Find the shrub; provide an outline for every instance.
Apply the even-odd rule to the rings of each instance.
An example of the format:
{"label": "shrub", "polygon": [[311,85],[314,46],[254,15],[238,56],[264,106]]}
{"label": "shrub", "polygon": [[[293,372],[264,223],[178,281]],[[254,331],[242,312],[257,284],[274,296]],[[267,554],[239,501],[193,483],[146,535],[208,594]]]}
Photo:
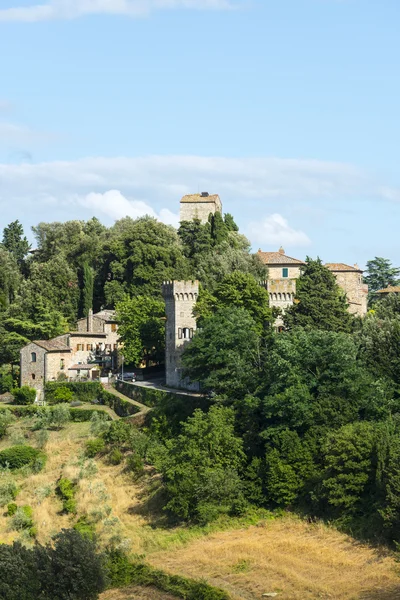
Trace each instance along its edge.
{"label": "shrub", "polygon": [[36,433],[35,437],[36,439],[36,443],[39,448],[44,448],[48,440],[49,436],[49,435],[46,429],[41,429]]}
{"label": "shrub", "polygon": [[93,458],[99,453],[103,451],[105,447],[105,443],[104,439],[100,438],[96,438],[98,439],[88,440],[86,443],[85,455],[89,458]]}
{"label": "shrub", "polygon": [[48,404],[68,403],[72,401],[74,397],[72,390],[65,386],[59,386],[54,392],[51,397]]}
{"label": "shrub", "polygon": [[11,480],[0,483],[0,507],[7,505],[11,501],[16,499],[18,492],[17,486],[14,481]]}
{"label": "shrub", "polygon": [[136,453],[135,453],[128,456],[126,463],[127,469],[133,474],[135,478],[141,477],[144,473],[144,463],[142,458]]}
{"label": "shrub", "polygon": [[109,419],[107,414],[103,412],[95,411],[92,415],[90,420],[91,422],[90,427],[90,431],[92,435],[97,436],[101,435],[107,432],[110,426]]}
{"label": "shrub", "polygon": [[15,512],[12,517],[11,524],[12,529],[18,530],[29,529],[33,527],[33,511],[30,506],[26,505],[18,508]]}
{"label": "shrub", "polygon": [[84,515],[79,518],[77,522],[72,529],[79,532],[82,536],[86,536],[91,539],[95,539],[95,527],[93,523],[91,523],[86,515]]}
{"label": "shrub", "polygon": [[0,413],[0,439],[6,436],[9,425],[13,422],[14,418],[10,410],[5,410]]}
{"label": "shrub", "polygon": [[118,465],[122,462],[123,458],[123,454],[122,453],[119,449],[115,448],[111,451],[111,452],[109,456],[109,462],[113,465]]}
{"label": "shrub", "polygon": [[3,393],[11,392],[14,386],[14,382],[11,373],[7,373],[9,374],[4,374],[0,376],[0,394],[5,394]]}
{"label": "shrub", "polygon": [[7,506],[7,516],[13,516],[16,512],[18,508],[17,504],[15,503],[9,503]]}
{"label": "shrub", "polygon": [[36,390],[27,386],[23,386],[20,388],[12,389],[12,393],[14,397],[14,403],[21,405],[29,405],[33,404],[36,398]]}
{"label": "shrub", "polygon": [[63,504],[63,509],[66,513],[70,513],[74,514],[77,512],[75,496],[76,490],[76,485],[70,480],[66,478],[61,478],[58,483],[56,491],[62,500]]}
{"label": "shrub", "polygon": [[50,409],[51,420],[51,424],[60,429],[68,423],[71,419],[70,411],[69,407],[64,404],[60,404],[55,406]]}
{"label": "shrub", "polygon": [[18,469],[27,465],[32,466],[36,463],[38,459],[42,459],[42,467],[46,458],[43,452],[30,446],[23,445],[25,446],[15,446],[11,448],[8,448],[0,452],[0,467],[6,467],[7,465],[11,469]]}
{"label": "shrub", "polygon": [[113,421],[110,426],[108,430],[104,435],[105,442],[109,444],[114,444],[120,446],[128,446],[131,439],[132,433],[132,426],[127,422],[121,420],[117,421]]}

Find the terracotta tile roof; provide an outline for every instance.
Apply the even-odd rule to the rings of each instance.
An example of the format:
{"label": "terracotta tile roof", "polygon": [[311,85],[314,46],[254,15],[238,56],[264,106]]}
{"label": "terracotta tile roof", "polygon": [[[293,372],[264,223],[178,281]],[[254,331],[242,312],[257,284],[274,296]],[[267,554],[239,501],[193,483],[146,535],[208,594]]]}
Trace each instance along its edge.
{"label": "terracotta tile roof", "polygon": [[112,320],[111,321],[116,319],[116,311],[112,310],[108,310],[106,309],[94,314],[93,313],[93,318],[97,318],[101,320],[108,321]]}
{"label": "terracotta tile roof", "polygon": [[54,339],[52,340],[35,340],[32,342],[49,352],[71,351],[71,348],[60,340]]}
{"label": "terracotta tile roof", "polygon": [[201,202],[206,203],[213,203],[217,201],[218,200],[220,200],[219,195],[215,194],[213,195],[203,196],[200,194],[189,194],[191,195],[187,195],[183,196],[180,202],[183,203],[197,203]]}
{"label": "terracotta tile roof", "polygon": [[380,294],[389,293],[400,293],[400,286],[388,286],[388,287],[377,291],[376,293],[382,293]]}
{"label": "terracotta tile roof", "polygon": [[358,265],[351,266],[343,263],[326,263],[325,266],[327,268],[331,271],[340,272],[357,272],[361,273],[363,272],[358,266]]}
{"label": "terracotta tile roof", "polygon": [[257,254],[263,263],[267,265],[282,264],[288,264],[303,265],[306,264],[302,261],[286,255],[282,251],[274,252],[264,252],[259,249]]}

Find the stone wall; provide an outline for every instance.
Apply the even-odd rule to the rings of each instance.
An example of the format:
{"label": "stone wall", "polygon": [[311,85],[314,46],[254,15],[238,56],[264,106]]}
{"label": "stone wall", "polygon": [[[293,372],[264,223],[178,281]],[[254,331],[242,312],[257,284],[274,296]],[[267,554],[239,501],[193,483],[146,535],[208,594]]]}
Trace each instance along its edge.
{"label": "stone wall", "polygon": [[222,212],[222,205],[220,199],[212,200],[204,198],[204,202],[200,200],[196,202],[181,202],[180,207],[180,221],[192,221],[195,219],[199,219],[203,224],[207,222],[210,214],[214,214],[217,212]]}
{"label": "stone wall", "polygon": [[348,312],[363,317],[367,312],[367,306],[368,286],[362,283],[362,274],[357,271],[332,271],[338,284],[346,294],[348,304],[349,304]]}
{"label": "stone wall", "polygon": [[283,279],[297,279],[300,275],[300,267],[292,264],[283,264],[278,266],[272,266],[268,265],[268,273],[269,279],[274,280],[279,280],[283,278],[283,268],[288,268],[288,278]]}
{"label": "stone wall", "polygon": [[45,359],[46,362],[45,377],[46,382],[51,381],[56,381],[61,373],[65,374],[66,378],[70,376],[68,369],[74,364],[74,357],[72,352],[66,352],[61,351],[59,352],[47,352]]}
{"label": "stone wall", "polygon": [[174,281],[172,282],[165,282],[162,287],[162,290],[165,301],[167,321],[166,322],[166,382],[167,386],[185,389],[195,390],[199,389],[197,385],[190,384],[182,378],[181,355],[186,345],[190,342],[196,329],[196,320],[193,314],[193,309],[198,297],[199,287],[199,281]]}
{"label": "stone wall", "polygon": [[[44,389],[45,377],[45,363],[46,351],[42,348],[34,343],[30,343],[21,350],[21,359],[20,363],[21,367],[20,374],[20,380],[21,386],[28,386],[41,391]],[[32,353],[36,353],[36,362],[32,362]]]}

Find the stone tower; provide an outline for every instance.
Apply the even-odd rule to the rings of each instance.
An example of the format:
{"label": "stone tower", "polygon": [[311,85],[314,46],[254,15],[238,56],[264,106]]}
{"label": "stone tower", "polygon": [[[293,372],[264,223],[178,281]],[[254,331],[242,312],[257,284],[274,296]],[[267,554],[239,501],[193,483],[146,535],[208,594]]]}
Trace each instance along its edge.
{"label": "stone tower", "polygon": [[197,300],[199,289],[199,281],[168,281],[163,283],[162,291],[165,302],[166,314],[167,318],[166,325],[166,354],[165,358],[166,366],[166,382],[167,386],[192,390],[198,390],[197,384],[191,384],[182,378],[181,355],[186,344],[190,342],[196,329],[196,321],[193,315],[193,309]]}
{"label": "stone tower", "polygon": [[209,213],[214,214],[217,212],[222,212],[222,204],[218,194],[211,195],[207,192],[203,192],[200,194],[185,195],[180,202],[180,221],[192,221],[197,218],[204,224],[208,221]]}

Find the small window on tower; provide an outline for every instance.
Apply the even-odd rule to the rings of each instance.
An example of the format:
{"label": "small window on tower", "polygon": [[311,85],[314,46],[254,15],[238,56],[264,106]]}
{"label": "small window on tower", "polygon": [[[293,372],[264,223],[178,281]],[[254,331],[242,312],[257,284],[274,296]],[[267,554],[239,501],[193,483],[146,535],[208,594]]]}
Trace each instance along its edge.
{"label": "small window on tower", "polygon": [[37,358],[37,356],[35,352],[32,352],[31,355],[31,362],[36,362]]}
{"label": "small window on tower", "polygon": [[193,337],[193,333],[194,331],[192,327],[190,330],[189,336],[191,340]]}
{"label": "small window on tower", "polygon": [[182,339],[182,328],[178,328],[178,339]]}
{"label": "small window on tower", "polygon": [[112,323],[111,326],[111,330],[112,332],[116,332],[117,330],[117,325],[116,323]]}
{"label": "small window on tower", "polygon": [[288,268],[283,268],[282,271],[282,276],[283,278],[287,278],[289,274],[288,272]]}
{"label": "small window on tower", "polygon": [[60,370],[64,370],[65,366],[65,361],[64,359],[60,359]]}
{"label": "small window on tower", "polygon": [[32,380],[35,380],[36,376],[33,372],[32,375]]}

